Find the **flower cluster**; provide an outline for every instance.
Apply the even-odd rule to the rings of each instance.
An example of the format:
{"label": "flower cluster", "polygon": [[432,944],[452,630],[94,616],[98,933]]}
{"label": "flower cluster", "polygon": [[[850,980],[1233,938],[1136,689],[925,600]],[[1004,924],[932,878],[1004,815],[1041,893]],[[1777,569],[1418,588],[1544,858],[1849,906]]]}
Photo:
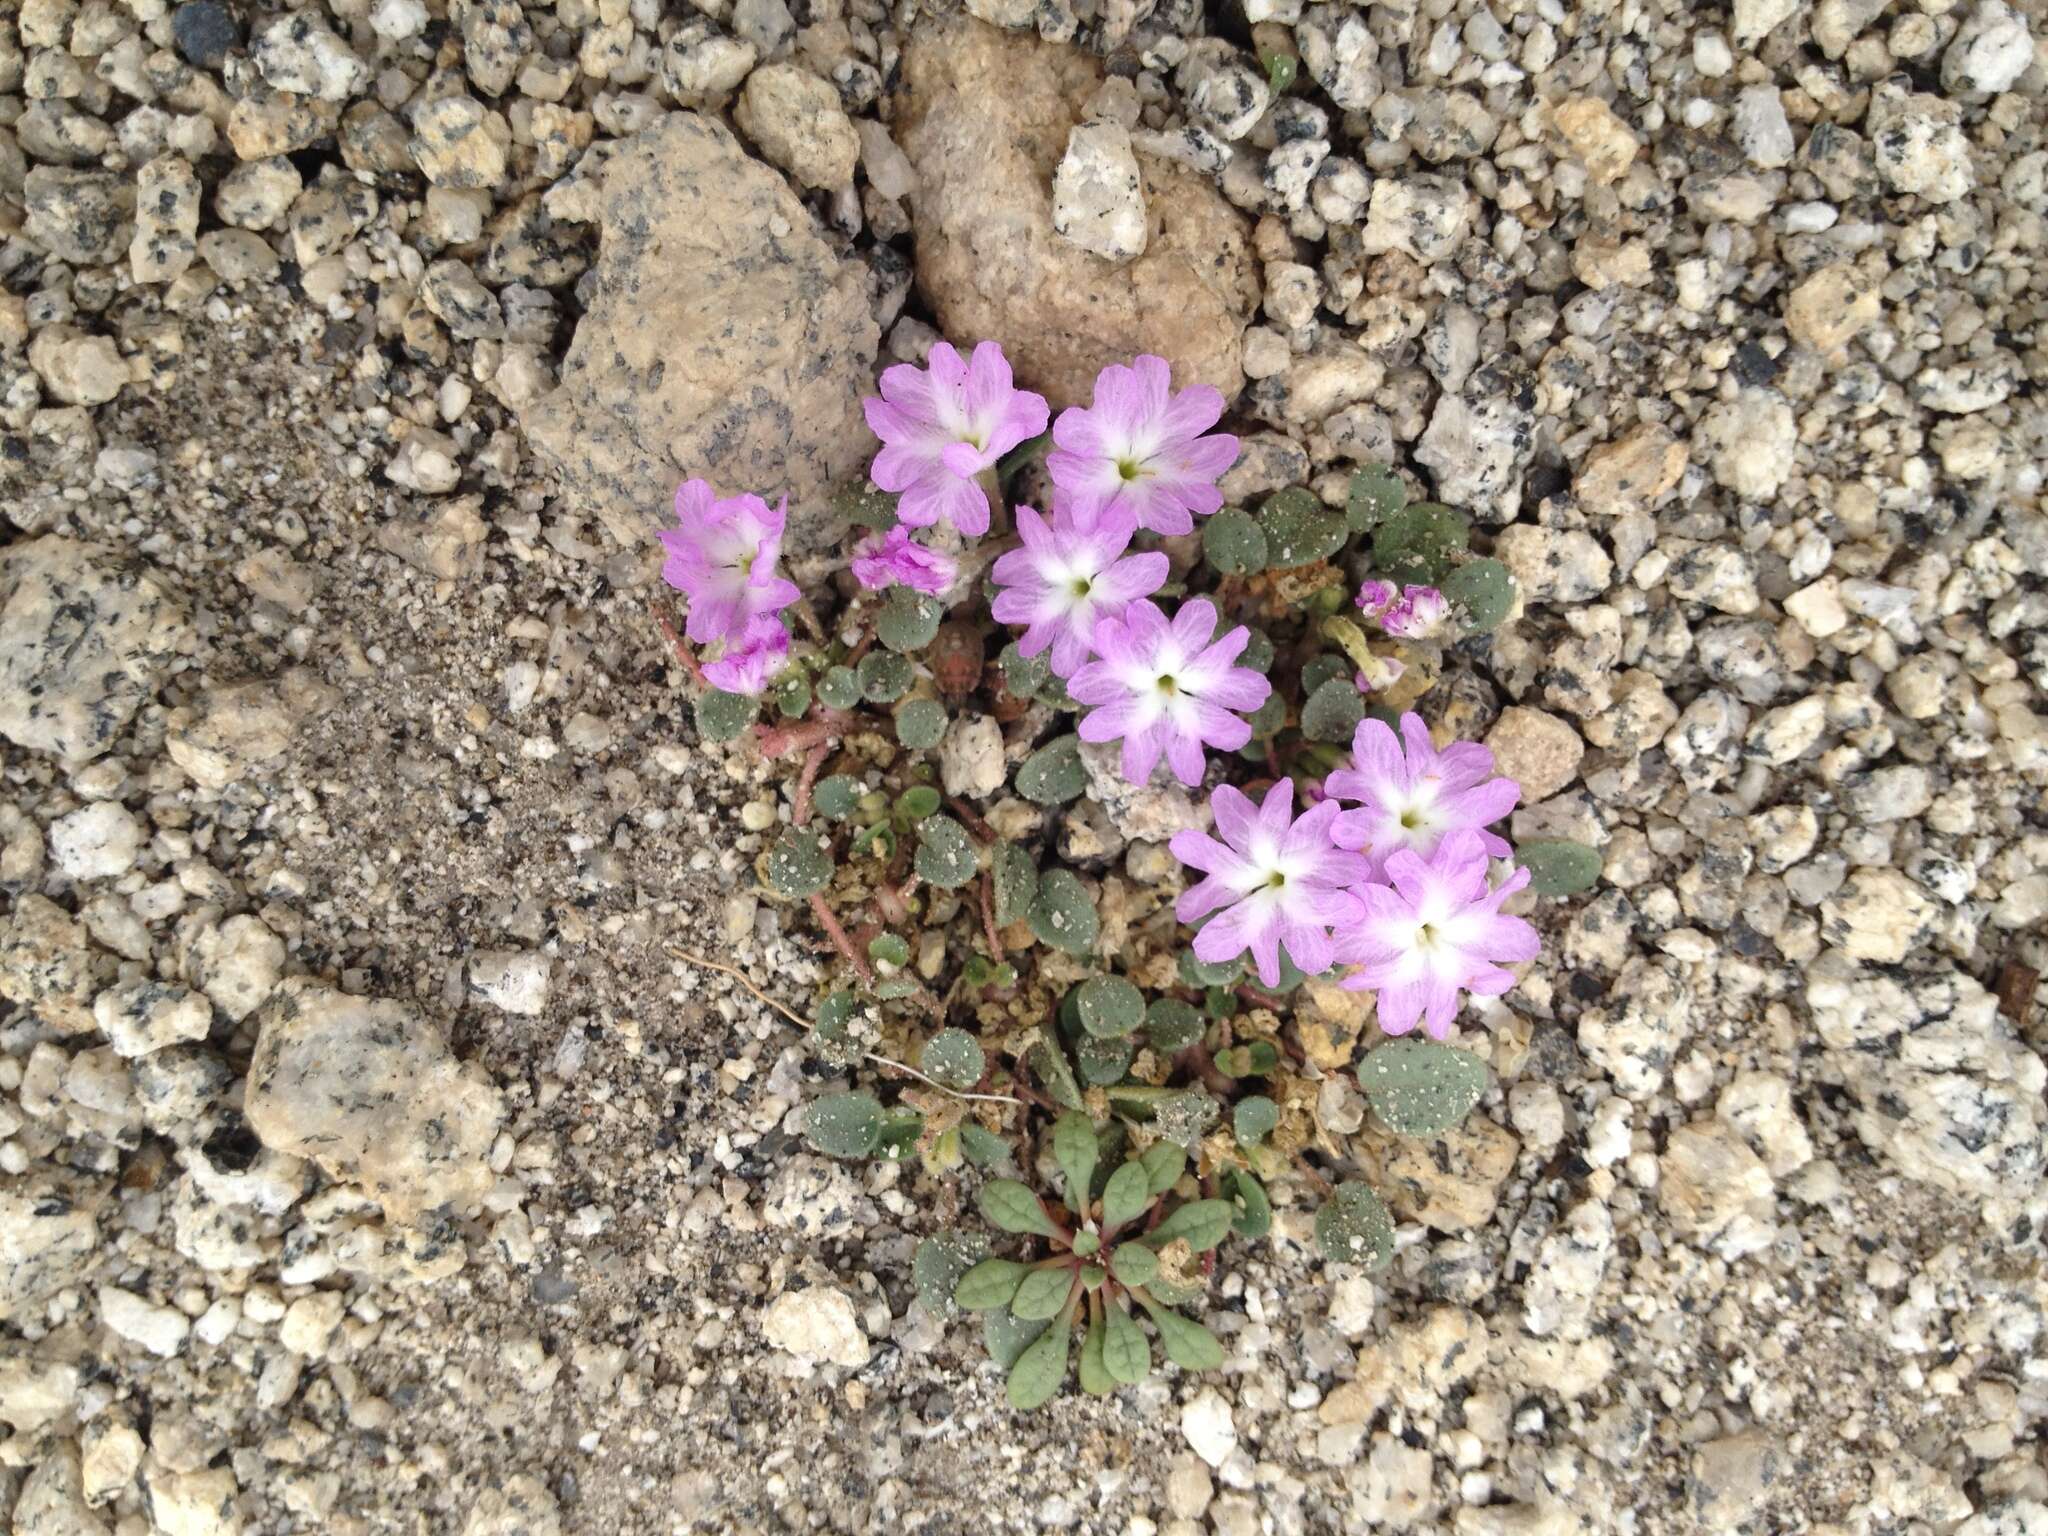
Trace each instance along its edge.
{"label": "flower cluster", "polygon": [[[1250,740],[1242,713],[1257,708],[1271,690],[1258,673],[1231,665],[1251,638],[1242,625],[1217,637],[1217,611],[1206,602],[1184,604],[1171,621],[1147,599],[1166,583],[1170,566],[1163,552],[1131,550],[1137,533],[1182,534],[1223,502],[1215,481],[1236,460],[1237,439],[1209,431],[1221,414],[1222,396],[1205,385],[1173,392],[1166,360],[1145,356],[1101,370],[1090,406],[1065,409],[1054,423],[1046,466],[1054,491],[1049,517],[1024,504],[1014,508],[1019,545],[993,562],[994,618],[1023,628],[1017,647],[1023,657],[1046,655],[1050,667],[1091,710],[1079,726],[1083,740],[1122,743],[1122,769],[1135,782],[1146,781],[1162,757],[1188,786],[1202,782],[1207,748],[1233,750]],[[988,532],[992,503],[979,477],[1002,455],[1044,429],[1050,411],[1041,396],[1017,389],[999,346],[983,341],[966,363],[945,343],[934,346],[924,369],[899,364],[882,376],[883,398],[866,401],[867,420],[885,445],[870,471],[877,486],[903,492],[897,514],[905,525],[925,526],[943,520],[967,538]]]}
{"label": "flower cluster", "polygon": [[778,614],[800,596],[796,585],[776,573],[786,518],[786,501],[771,510],[760,497],[748,494],[719,500],[707,482],[691,478],[678,489],[674,504],[679,526],[658,535],[667,551],[662,578],[689,597],[685,635],[699,645],[721,645],[722,655],[702,668],[705,678],[713,686],[732,693],[757,693],[781,666],[788,652],[788,634]]}
{"label": "flower cluster", "polygon": [[1520,793],[1514,781],[1492,776],[1492,755],[1476,743],[1457,743],[1438,751],[1419,715],[1403,715],[1399,737],[1381,721],[1367,720],[1356,729],[1351,765],[1327,776],[1320,802],[1292,817],[1293,780],[1276,782],[1258,807],[1226,785],[1209,800],[1219,838],[1184,830],[1170,841],[1174,855],[1206,876],[1180,896],[1175,915],[1185,923],[1206,922],[1193,941],[1197,959],[1216,964],[1249,953],[1264,985],[1282,984],[1282,955],[1303,973],[1322,971],[1334,961],[1357,967],[1341,985],[1376,992],[1379,1023],[1388,1035],[1406,1034],[1419,1023],[1436,1039],[1448,1034],[1463,992],[1496,996],[1514,984],[1506,965],[1534,958],[1539,938],[1529,923],[1500,912],[1502,902],[1528,883],[1526,868],[1493,885],[1488,860],[1510,850],[1487,826],[1511,810]]}
{"label": "flower cluster", "polygon": [[1402,639],[1428,639],[1439,632],[1448,616],[1448,605],[1438,588],[1413,584],[1398,588],[1391,582],[1369,578],[1362,584],[1355,603],[1368,620],[1375,622],[1390,637]]}

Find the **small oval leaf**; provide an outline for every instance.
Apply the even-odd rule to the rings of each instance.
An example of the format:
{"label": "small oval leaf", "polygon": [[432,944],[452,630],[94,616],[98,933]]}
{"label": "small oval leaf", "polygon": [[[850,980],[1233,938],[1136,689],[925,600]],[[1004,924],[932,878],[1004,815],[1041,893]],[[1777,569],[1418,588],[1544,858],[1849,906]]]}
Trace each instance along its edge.
{"label": "small oval leaf", "polygon": [[804,1113],[804,1134],[812,1146],[826,1155],[841,1158],[853,1158],[871,1155],[879,1145],[885,1120],[884,1112],[873,1095],[864,1091],[826,1096],[811,1103]]}
{"label": "small oval leaf", "polygon": [[1375,1112],[1396,1133],[1411,1136],[1436,1136],[1458,1124],[1486,1092],[1489,1069],[1475,1055],[1429,1040],[1408,1036],[1391,1040],[1368,1053],[1357,1065],[1357,1078]]}
{"label": "small oval leaf", "polygon": [[1333,1262],[1356,1262],[1376,1271],[1391,1261],[1394,1242],[1394,1224],[1383,1203],[1369,1187],[1355,1182],[1342,1184],[1319,1210],[1314,1223],[1318,1244],[1325,1258]]}

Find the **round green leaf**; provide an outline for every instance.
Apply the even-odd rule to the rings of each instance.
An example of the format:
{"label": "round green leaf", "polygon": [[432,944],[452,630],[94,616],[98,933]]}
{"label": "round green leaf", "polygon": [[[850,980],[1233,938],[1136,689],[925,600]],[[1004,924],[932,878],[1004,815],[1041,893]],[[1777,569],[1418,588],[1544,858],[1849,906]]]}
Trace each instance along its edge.
{"label": "round green leaf", "polygon": [[1436,503],[1417,503],[1387,517],[1373,534],[1373,559],[1375,567],[1391,576],[1416,577],[1434,584],[1450,571],[1452,557],[1466,548],[1469,537],[1469,523],[1460,513]]}
{"label": "round green leaf", "polygon": [[771,887],[781,896],[800,900],[822,891],[830,884],[833,869],[828,842],[808,830],[791,827],[784,830],[766,858],[766,872]]}
{"label": "round green leaf", "polygon": [[885,1119],[883,1110],[873,1095],[864,1091],[826,1096],[811,1103],[804,1113],[804,1134],[814,1148],[829,1156],[841,1158],[870,1156],[880,1143]]}
{"label": "round green leaf", "polygon": [[1278,1107],[1273,1100],[1262,1095],[1254,1095],[1241,1100],[1234,1106],[1232,1123],[1235,1137],[1242,1144],[1248,1146],[1256,1145],[1277,1127],[1280,1117]]}
{"label": "round green leaf", "polygon": [[843,665],[834,665],[827,669],[817,682],[816,693],[820,702],[833,709],[845,710],[854,708],[861,700],[861,683],[853,669]]}
{"label": "round green leaf", "polygon": [[1103,1039],[1084,1035],[1075,1044],[1076,1065],[1084,1082],[1090,1085],[1107,1085],[1119,1083],[1127,1073],[1135,1053],[1131,1038]]}
{"label": "round green leaf", "polygon": [[873,703],[890,703],[901,697],[911,687],[915,674],[914,665],[903,656],[884,651],[871,652],[861,660],[857,673],[862,698]]}
{"label": "round green leaf", "polygon": [[995,916],[998,926],[1006,926],[1025,917],[1038,892],[1039,876],[1036,864],[1028,852],[1015,844],[1004,843],[997,846],[992,859]]}
{"label": "round green leaf", "polygon": [[1276,569],[1294,568],[1329,558],[1342,548],[1350,532],[1345,516],[1326,508],[1314,494],[1298,487],[1279,492],[1263,504],[1257,522],[1268,544],[1269,564]]}
{"label": "round green leaf", "polygon": [[1145,1001],[1138,988],[1122,976],[1102,975],[1083,981],[1077,990],[1077,1011],[1082,1028],[1097,1038],[1118,1038],[1129,1035],[1145,1021]]}
{"label": "round green leaf", "polygon": [[928,1313],[939,1320],[951,1317],[956,1312],[955,1293],[963,1277],[987,1252],[988,1240],[979,1232],[945,1232],[921,1240],[913,1256],[913,1282],[919,1298]]}
{"label": "round green leaf", "polygon": [[943,802],[938,790],[928,785],[914,785],[898,796],[892,811],[893,817],[904,826],[913,825],[933,815]]}
{"label": "round green leaf", "polygon": [[810,685],[800,673],[791,672],[775,688],[774,695],[778,710],[784,718],[793,719],[801,718],[809,708],[812,701],[812,691]]}
{"label": "round green leaf", "polygon": [[1485,1093],[1489,1069],[1474,1054],[1414,1036],[1404,1036],[1373,1049],[1357,1065],[1357,1077],[1375,1112],[1399,1135],[1435,1136],[1457,1125]]}
{"label": "round green leaf", "polygon": [[1099,919],[1083,885],[1072,872],[1055,868],[1041,877],[1037,895],[1028,912],[1028,923],[1039,941],[1074,955],[1086,954],[1091,950],[1099,933]]}
{"label": "round green leaf", "polygon": [[1326,1259],[1335,1262],[1356,1262],[1377,1270],[1392,1260],[1395,1227],[1384,1205],[1369,1187],[1356,1182],[1339,1185],[1330,1200],[1319,1209],[1314,1222],[1318,1244]]}
{"label": "round green leaf", "polygon": [[1354,473],[1347,500],[1347,519],[1353,532],[1364,532],[1374,528],[1404,507],[1407,501],[1407,487],[1391,469],[1383,465],[1370,465]]}
{"label": "round green leaf", "polygon": [[1440,589],[1447,602],[1462,615],[1467,633],[1490,632],[1506,619],[1515,604],[1517,589],[1513,576],[1501,561],[1489,557],[1472,560],[1453,569],[1441,580]]}
{"label": "round green leaf", "polygon": [[915,871],[931,885],[953,889],[975,878],[979,868],[977,847],[960,824],[948,817],[935,816],[920,824],[919,843],[914,862]]}
{"label": "round green leaf", "polygon": [[899,935],[885,932],[877,935],[869,941],[867,948],[870,959],[887,966],[899,968],[907,964],[910,957],[910,949],[907,941]]}
{"label": "round green leaf", "polygon": [[700,694],[695,701],[694,714],[700,736],[707,741],[724,741],[736,738],[756,716],[759,701],[756,697],[713,690]]}
{"label": "round green leaf", "polygon": [[1187,1048],[1200,1038],[1205,1028],[1205,1023],[1199,1011],[1186,1002],[1172,998],[1159,998],[1148,1007],[1146,1017],[1146,1037],[1151,1046],[1162,1053],[1171,1054]]}
{"label": "round green leaf", "polygon": [[820,814],[835,820],[844,819],[856,809],[862,792],[858,781],[846,775],[833,775],[818,783],[813,790],[812,804]]}
{"label": "round green leaf", "polygon": [[1349,676],[1327,680],[1316,688],[1303,705],[1300,718],[1302,732],[1309,740],[1347,745],[1365,714],[1364,700],[1353,680]]}
{"label": "round green leaf", "polygon": [[924,1045],[920,1058],[920,1068],[925,1074],[947,1087],[962,1091],[972,1089],[981,1078],[985,1068],[985,1056],[981,1046],[974,1036],[959,1028],[947,1028],[938,1032]]}
{"label": "round green leaf", "polygon": [[1202,532],[1204,556],[1212,568],[1223,574],[1251,573],[1265,569],[1269,559],[1268,541],[1265,533],[1249,514],[1238,508],[1223,508],[1205,521]]}
{"label": "round green leaf", "polygon": [[1184,985],[1203,988],[1234,983],[1243,973],[1243,957],[1234,957],[1227,961],[1212,963],[1199,960],[1191,949],[1181,951],[1177,958],[1177,971]]}
{"label": "round green leaf", "polygon": [[890,650],[900,653],[914,652],[930,644],[936,634],[945,608],[934,598],[901,585],[891,588],[876,621],[876,634]]}
{"label": "round green leaf", "polygon": [[998,665],[1003,669],[1004,683],[1009,692],[1021,699],[1031,699],[1045,686],[1051,676],[1048,653],[1043,652],[1031,657],[1024,657],[1019,650],[1016,642],[1012,641],[998,654]]}
{"label": "round green leaf", "polygon": [[1520,844],[1514,851],[1515,861],[1531,871],[1530,889],[1539,896],[1556,897],[1571,895],[1589,888],[1598,881],[1604,862],[1599,850],[1571,840],[1541,840]]}
{"label": "round green leaf", "polygon": [[1087,775],[1080,759],[1078,736],[1061,737],[1032,753],[1018,768],[1015,781],[1018,793],[1037,804],[1048,805],[1063,804],[1079,796],[1087,786]]}
{"label": "round green leaf", "polygon": [[910,750],[928,750],[937,747],[943,738],[948,722],[945,708],[934,699],[913,698],[901,704],[895,714],[895,729],[899,743]]}

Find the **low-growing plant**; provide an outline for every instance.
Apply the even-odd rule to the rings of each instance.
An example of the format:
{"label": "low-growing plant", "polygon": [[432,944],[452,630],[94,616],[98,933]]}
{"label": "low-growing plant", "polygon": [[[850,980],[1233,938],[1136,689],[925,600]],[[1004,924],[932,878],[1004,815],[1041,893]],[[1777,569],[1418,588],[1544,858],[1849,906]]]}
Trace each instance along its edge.
{"label": "low-growing plant", "polygon": [[[1327,1262],[1380,1267],[1394,1254],[1395,1220],[1365,1180],[1356,1142],[1325,1125],[1321,1077],[1348,1063],[1383,1132],[1433,1138],[1451,1130],[1489,1091],[1487,1062],[1446,1042],[1466,997],[1504,993],[1538,945],[1516,893],[1571,894],[1599,878],[1599,854],[1574,843],[1509,844],[1493,830],[1519,798],[1483,747],[1433,734],[1417,707],[1520,606],[1511,572],[1472,545],[1471,521],[1449,507],[1412,500],[1400,473],[1368,465],[1337,503],[1301,487],[1229,508],[1216,482],[1238,455],[1214,390],[1174,389],[1159,358],[1104,370],[1093,405],[1052,415],[987,342],[886,371],[868,419],[883,442],[870,476],[834,504],[849,525],[848,580],[811,592],[799,640],[785,621],[801,595],[778,571],[784,510],[685,484],[663,574],[690,602],[677,654],[696,680],[699,734],[791,761],[785,824],[763,837],[755,867],[764,893],[812,923],[837,972],[810,1014],[820,1062],[873,1076],[804,1107],[803,1135],[824,1156],[905,1160],[930,1179],[965,1179],[990,1226],[926,1238],[912,1267],[921,1303],[940,1318],[974,1311],[1018,1408],[1044,1403],[1077,1365],[1083,1391],[1136,1384],[1162,1360],[1191,1371],[1220,1364],[1224,1350],[1199,1315],[1221,1243],[1265,1239],[1283,1207],[1321,1191],[1312,1230]],[[1328,991],[1371,992],[1377,1045]],[[1145,833],[1168,847],[1124,853],[1142,795]],[[1057,1172],[1057,1191],[1033,1186],[1042,1149]],[[1027,485],[1051,490],[1049,515],[1021,499]]]}

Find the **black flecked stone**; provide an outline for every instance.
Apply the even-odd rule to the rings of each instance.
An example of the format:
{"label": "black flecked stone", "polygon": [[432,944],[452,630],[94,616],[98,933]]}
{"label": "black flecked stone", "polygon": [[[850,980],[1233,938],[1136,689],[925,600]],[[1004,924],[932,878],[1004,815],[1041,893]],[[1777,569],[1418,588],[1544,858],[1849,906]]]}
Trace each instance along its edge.
{"label": "black flecked stone", "polygon": [[179,53],[191,65],[202,68],[217,68],[230,50],[240,44],[240,30],[232,11],[218,0],[190,0],[176,9],[173,18],[173,35]]}

